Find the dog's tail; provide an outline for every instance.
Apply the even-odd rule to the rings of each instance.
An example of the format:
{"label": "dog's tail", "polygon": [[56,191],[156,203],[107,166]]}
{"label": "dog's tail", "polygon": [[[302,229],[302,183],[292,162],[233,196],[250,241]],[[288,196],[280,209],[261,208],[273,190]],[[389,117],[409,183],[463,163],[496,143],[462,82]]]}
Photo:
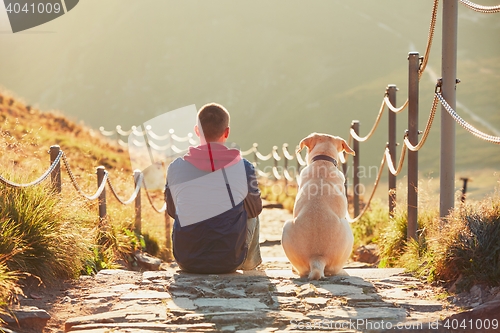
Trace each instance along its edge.
{"label": "dog's tail", "polygon": [[324,271],[326,263],[322,257],[314,257],[310,260],[309,264],[310,268],[310,272],[308,278],[310,280],[318,280],[324,277]]}

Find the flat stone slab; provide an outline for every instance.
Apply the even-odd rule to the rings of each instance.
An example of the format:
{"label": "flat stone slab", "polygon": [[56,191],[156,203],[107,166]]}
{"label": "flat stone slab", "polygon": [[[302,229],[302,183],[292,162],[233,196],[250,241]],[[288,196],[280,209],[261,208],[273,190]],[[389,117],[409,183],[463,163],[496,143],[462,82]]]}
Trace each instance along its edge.
{"label": "flat stone slab", "polygon": [[320,310],[315,310],[307,313],[306,315],[312,319],[315,318],[323,318],[335,320],[349,319],[354,320],[371,320],[402,321],[406,319],[406,310],[402,308],[376,307],[378,308],[364,308],[345,307],[341,308],[327,308]]}
{"label": "flat stone slab", "polygon": [[261,302],[260,299],[256,298],[235,299],[217,298],[202,298],[194,300],[194,304],[199,307],[222,308],[228,309],[243,310],[249,310],[264,309],[268,306]]}
{"label": "flat stone slab", "polygon": [[120,298],[122,300],[146,299],[167,299],[171,298],[171,296],[168,292],[164,292],[152,290],[144,290],[140,291],[136,291],[122,295]]}
{"label": "flat stone slab", "polygon": [[[209,323],[183,324],[146,323],[114,323],[112,324],[102,323],[92,324],[78,325],[73,327],[72,333],[78,332],[85,333],[94,333],[125,332],[156,332],[160,331],[177,332],[188,332],[198,331],[200,332],[211,331],[215,329],[215,324]],[[138,331],[129,330],[131,329],[134,329]]]}
{"label": "flat stone slab", "polygon": [[363,289],[357,286],[348,285],[336,284],[322,284],[320,289],[328,291],[332,296],[339,296],[354,295],[363,294]]}
{"label": "flat stone slab", "polygon": [[[47,311],[36,307],[24,307],[20,309],[16,309],[12,311],[13,316],[9,315],[1,315],[0,319],[14,327],[29,328],[35,328],[39,329],[43,328],[51,317]],[[0,327],[0,331],[3,329]]]}

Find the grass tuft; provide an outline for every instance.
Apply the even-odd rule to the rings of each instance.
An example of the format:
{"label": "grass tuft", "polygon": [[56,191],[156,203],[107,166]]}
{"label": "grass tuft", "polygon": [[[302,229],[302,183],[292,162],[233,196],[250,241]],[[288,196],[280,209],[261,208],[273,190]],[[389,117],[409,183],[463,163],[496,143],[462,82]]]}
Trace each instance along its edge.
{"label": "grass tuft", "polygon": [[[23,295],[22,290],[19,288],[18,283],[19,279],[22,277],[22,273],[15,271],[11,271],[8,267],[6,263],[10,256],[11,255],[0,254],[0,315],[4,314],[5,315],[9,313],[8,309],[16,300],[18,295]],[[0,317],[0,324],[4,323]]]}
{"label": "grass tuft", "polygon": [[95,219],[91,217],[88,210],[81,202],[56,195],[48,186],[40,185],[20,189],[12,188],[0,184],[0,216],[4,217],[0,221],[0,254],[11,254],[6,263],[11,270],[27,272],[39,277],[45,282],[51,282],[58,278],[69,278],[77,276],[83,268],[84,264],[91,254],[90,250],[91,246],[89,235],[95,232],[94,227]]}

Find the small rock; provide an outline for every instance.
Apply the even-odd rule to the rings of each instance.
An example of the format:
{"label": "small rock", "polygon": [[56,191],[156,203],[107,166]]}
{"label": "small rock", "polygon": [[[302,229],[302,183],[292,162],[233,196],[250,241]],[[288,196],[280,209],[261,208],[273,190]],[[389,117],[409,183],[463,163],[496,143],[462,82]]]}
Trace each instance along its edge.
{"label": "small rock", "polygon": [[[498,314],[500,313],[500,300],[495,299],[495,300],[488,302],[478,306],[471,310],[452,315],[444,320],[443,322],[454,322],[463,323],[461,322],[470,323],[485,323],[487,319],[490,321],[493,319],[498,318]],[[491,327],[487,330],[484,325],[482,328],[474,327],[474,333],[488,332],[492,332]],[[459,330],[455,332],[463,332]]]}
{"label": "small rock", "polygon": [[301,298],[307,297],[311,297],[315,295],[315,290],[311,284],[305,284],[300,287],[300,290],[297,296]]}
{"label": "small rock", "polygon": [[245,289],[246,292],[252,294],[261,294],[269,292],[270,286],[268,283],[250,283]]}
{"label": "small rock", "polygon": [[377,246],[373,244],[368,244],[370,245],[362,246],[358,247],[355,252],[354,256],[354,260],[360,262],[374,264],[378,262],[379,260],[378,251]]}
{"label": "small rock", "polygon": [[221,332],[234,332],[236,331],[236,327],[232,325],[227,325],[229,326],[225,326],[221,327]]}
{"label": "small rock", "polygon": [[161,260],[150,255],[146,253],[140,252],[139,251],[134,253],[134,256],[137,261],[139,266],[145,270],[149,270],[158,271],[161,264]]}
{"label": "small rock", "polygon": [[308,297],[304,299],[305,302],[311,305],[326,305],[329,300],[328,298],[322,297]]}
{"label": "small rock", "polygon": [[12,311],[13,317],[4,315],[0,315],[0,320],[4,321],[8,324],[13,327],[39,329],[41,330],[47,323],[47,322],[51,317],[45,310],[34,307],[23,307],[20,309]]}

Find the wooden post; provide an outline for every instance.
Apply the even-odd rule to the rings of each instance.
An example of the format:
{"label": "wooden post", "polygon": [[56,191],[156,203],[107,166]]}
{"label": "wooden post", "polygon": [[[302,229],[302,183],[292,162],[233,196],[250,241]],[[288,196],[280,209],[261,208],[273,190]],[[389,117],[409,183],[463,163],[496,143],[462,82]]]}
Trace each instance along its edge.
{"label": "wooden post", "polygon": [[466,197],[467,188],[467,184],[470,178],[462,177],[459,179],[463,181],[462,193],[461,198],[461,203],[465,203]]}
{"label": "wooden post", "polygon": [[[388,109],[388,144],[389,154],[393,162],[396,158],[396,113]],[[389,215],[392,219],[394,216],[396,204],[396,176],[392,174],[390,170],[388,172],[388,189],[389,211]],[[394,106],[396,105],[396,95],[397,89],[396,85],[388,85],[387,90],[388,98],[391,104]]]}
{"label": "wooden post", "polygon": [[[360,211],[359,206],[359,161],[360,155],[359,142],[353,138],[353,149],[355,153],[353,157],[353,196],[354,218],[359,216]],[[355,133],[359,136],[359,130],[360,122],[357,120],[352,120],[351,126]]]}
{"label": "wooden post", "polygon": [[170,216],[168,215],[168,211],[169,210],[165,209],[165,218],[166,238],[166,260],[169,261],[173,261],[174,259],[173,253],[172,234],[172,220]]}
{"label": "wooden post", "polygon": [[287,198],[288,196],[288,180],[286,176],[285,175],[285,170],[289,171],[288,170],[288,159],[285,154],[284,151],[286,148],[287,150],[288,145],[289,144],[285,143],[283,144],[283,155],[284,163],[283,170],[283,174],[285,185],[285,194]]}
{"label": "wooden post", "polygon": [[[99,216],[100,222],[102,224],[106,218],[107,214],[106,201],[106,189],[105,186],[98,199]],[[97,176],[98,188],[99,188],[104,180],[105,171],[105,167],[104,166],[100,166],[98,167],[97,168]]]}
{"label": "wooden post", "polygon": [[135,187],[139,186],[139,190],[135,199],[135,222],[134,229],[137,234],[142,234],[142,227],[141,196],[141,185],[143,184],[138,184],[139,181],[142,173],[140,170],[134,170],[134,183]]}
{"label": "wooden post", "polygon": [[[345,164],[344,162],[342,165],[342,171],[345,177],[345,182],[344,184],[345,192],[347,200],[348,200],[348,175],[347,168],[348,170],[347,160]],[[347,159],[347,156],[344,157]]]}
{"label": "wooden post", "polygon": [[[419,71],[420,61],[418,52],[411,52],[409,55],[409,85],[408,98],[409,102],[408,119],[408,139],[413,146],[418,144],[418,134],[419,92]],[[418,221],[418,151],[408,151],[408,183],[407,187],[408,195],[408,218],[407,239],[417,239]]]}
{"label": "wooden post", "polygon": [[[61,193],[61,174],[60,161],[59,161],[51,173],[51,182],[54,189],[57,193]],[[53,164],[60,152],[60,146],[58,145],[54,145],[50,147],[50,161],[51,165]]]}

